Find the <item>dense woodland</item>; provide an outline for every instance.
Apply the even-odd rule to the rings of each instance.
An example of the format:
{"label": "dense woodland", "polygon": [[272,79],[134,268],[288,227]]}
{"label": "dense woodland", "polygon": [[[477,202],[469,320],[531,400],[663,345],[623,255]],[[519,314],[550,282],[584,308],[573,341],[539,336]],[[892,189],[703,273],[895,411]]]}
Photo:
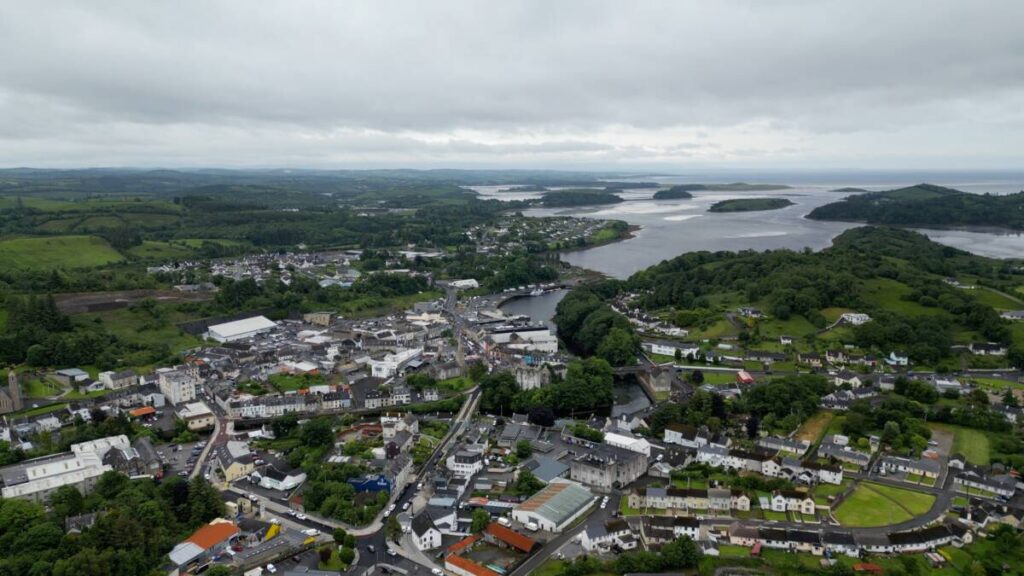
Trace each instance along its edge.
{"label": "dense woodland", "polygon": [[821,220],[840,220],[904,226],[925,226],[952,227],[961,226],[1002,227],[1020,230],[1024,228],[1024,192],[1009,195],[973,194],[929,184],[920,184],[912,187],[888,191],[867,193],[850,196],[838,202],[830,203],[812,210],[806,217]]}

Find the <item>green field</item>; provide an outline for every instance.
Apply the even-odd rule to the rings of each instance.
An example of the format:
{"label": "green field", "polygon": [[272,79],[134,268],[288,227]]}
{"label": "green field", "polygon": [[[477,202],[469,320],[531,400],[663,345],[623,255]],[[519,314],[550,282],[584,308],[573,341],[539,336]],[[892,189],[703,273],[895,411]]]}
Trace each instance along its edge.
{"label": "green field", "polygon": [[133,247],[127,250],[127,254],[133,258],[140,259],[156,259],[167,260],[188,258],[194,255],[193,251],[186,246],[166,242],[152,241],[143,241],[141,245]]}
{"label": "green field", "polygon": [[[762,320],[758,322],[758,329],[762,337],[775,339],[777,344],[777,338],[782,335],[791,336],[798,339],[803,336],[816,332],[817,328],[802,316],[795,315],[786,320],[772,319]],[[758,345],[758,348],[769,349],[762,345]]]}
{"label": "green field", "polygon": [[862,298],[875,306],[886,310],[911,316],[916,316],[936,314],[942,312],[937,308],[927,308],[915,302],[901,299],[901,297],[910,294],[911,288],[904,284],[894,280],[881,278],[864,281],[861,293]]}
{"label": "green field", "polygon": [[930,428],[954,433],[954,439],[951,453],[961,453],[971,464],[982,465],[988,465],[990,461],[990,441],[985,432],[978,430],[949,424],[931,423]]}
{"label": "green field", "polygon": [[828,497],[837,495],[847,489],[852,482],[852,480],[848,478],[843,480],[842,484],[838,485],[830,484],[819,484],[814,488],[813,495],[816,504],[821,505],[829,505]]}
{"label": "green field", "polygon": [[[155,319],[144,313],[126,308],[96,313],[79,314],[72,317],[75,323],[87,327],[98,322],[117,336],[119,340],[144,350],[151,350],[166,346],[170,352],[177,353],[202,343],[200,339],[180,331],[174,324],[194,319],[193,317],[162,307],[164,316],[160,319]],[[123,360],[126,365],[137,368],[144,368],[145,364],[133,357],[144,352],[130,354]]]}
{"label": "green field", "polygon": [[923,515],[930,510],[935,501],[935,497],[931,494],[879,484],[868,484],[869,488],[885,496],[902,507],[915,516]]}
{"label": "green field", "polygon": [[970,293],[980,302],[997,309],[1006,310],[1015,310],[1024,308],[1024,304],[1021,300],[1010,297],[988,288],[984,287],[979,287]]}
{"label": "green field", "polygon": [[829,411],[821,411],[812,416],[802,424],[795,435],[795,439],[800,440],[808,441],[813,444],[818,442],[820,438],[824,435],[834,417],[833,413]]}
{"label": "green field", "polygon": [[48,237],[19,238],[0,241],[0,266],[7,268],[20,268],[42,270],[58,268],[82,268],[98,266],[123,261],[123,256],[111,247],[104,239],[93,236],[56,236]]}
{"label": "green field", "polygon": [[923,512],[911,512],[921,508],[927,502],[926,512],[935,498],[931,495],[869,483],[861,483],[856,487],[851,495],[845,499],[833,513],[836,519],[844,526],[861,527],[882,526],[906,521]]}

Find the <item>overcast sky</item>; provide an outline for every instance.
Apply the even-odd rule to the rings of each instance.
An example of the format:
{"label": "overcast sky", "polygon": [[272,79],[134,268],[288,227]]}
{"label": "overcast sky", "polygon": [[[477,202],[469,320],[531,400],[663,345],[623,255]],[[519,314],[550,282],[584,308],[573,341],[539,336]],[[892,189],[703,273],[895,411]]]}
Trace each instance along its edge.
{"label": "overcast sky", "polygon": [[907,168],[1020,169],[1024,164],[1024,1],[872,1],[536,2],[252,1],[0,1],[0,166],[476,167],[539,167],[676,170],[698,167],[773,168]]}

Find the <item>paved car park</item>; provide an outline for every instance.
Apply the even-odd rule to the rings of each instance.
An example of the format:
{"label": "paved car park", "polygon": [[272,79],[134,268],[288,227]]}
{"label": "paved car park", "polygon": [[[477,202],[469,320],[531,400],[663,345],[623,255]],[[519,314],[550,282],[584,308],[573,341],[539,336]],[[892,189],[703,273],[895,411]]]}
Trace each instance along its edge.
{"label": "paved car park", "polygon": [[[172,448],[173,444],[168,444],[157,446],[158,454],[162,452],[166,470],[166,476],[179,475],[186,476],[191,472],[198,457],[198,453],[201,449],[199,442],[177,444],[177,448]],[[198,446],[199,450],[195,450]]]}

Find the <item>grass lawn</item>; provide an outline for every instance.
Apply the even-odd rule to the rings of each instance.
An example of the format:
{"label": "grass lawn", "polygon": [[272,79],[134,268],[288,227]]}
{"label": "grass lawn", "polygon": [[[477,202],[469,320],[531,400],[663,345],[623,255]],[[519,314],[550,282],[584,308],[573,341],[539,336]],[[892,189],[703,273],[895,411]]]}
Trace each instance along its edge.
{"label": "grass lawn", "polygon": [[1021,308],[1024,303],[1017,299],[1010,298],[987,287],[980,286],[970,293],[980,302],[997,309],[1006,310],[1016,310]]}
{"label": "grass lawn", "polygon": [[565,566],[565,561],[554,559],[549,559],[532,572],[533,575],[538,576],[559,576],[564,572]]}
{"label": "grass lawn", "polygon": [[86,268],[122,261],[123,257],[102,238],[94,236],[54,236],[22,238],[0,241],[0,267],[19,269],[47,270],[57,268]]}
{"label": "grass lawn", "polygon": [[[25,397],[42,398],[55,396],[64,391],[63,387],[51,381],[38,379],[34,379],[22,384],[22,392]],[[6,384],[6,373],[5,375],[4,384]]]}
{"label": "grass lawn", "polygon": [[834,417],[833,413],[829,411],[822,411],[813,415],[800,426],[795,436],[795,440],[808,441],[813,444],[817,443],[824,434],[828,427]]}
{"label": "grass lawn", "polygon": [[814,333],[818,329],[801,315],[793,315],[787,320],[771,319],[758,321],[759,332],[763,337],[775,339],[782,335],[789,336],[798,339],[806,335]]}
{"label": "grass lawn", "polygon": [[953,432],[954,438],[952,449],[952,453],[962,453],[970,463],[977,465],[988,465],[990,461],[990,441],[984,431],[943,423],[931,423],[930,427],[934,429]]}
{"label": "grass lawn", "polygon": [[68,403],[61,402],[53,404],[47,405],[36,408],[27,409],[17,413],[20,416],[28,417],[41,415],[62,410],[66,408],[67,404]]}
{"label": "grass lawn", "polygon": [[456,393],[461,392],[473,386],[471,379],[464,377],[456,377],[450,379],[439,381],[437,384],[437,388],[442,391],[447,391]]}
{"label": "grass lawn", "polygon": [[750,548],[736,545],[719,545],[719,550],[721,557],[748,557],[750,554]]}
{"label": "grass lawn", "polygon": [[332,546],[332,552],[328,562],[319,562],[319,569],[322,570],[340,572],[348,567],[340,560],[336,546]]}
{"label": "grass lawn", "polygon": [[904,508],[912,514],[916,516],[924,514],[930,510],[935,501],[935,497],[931,494],[879,484],[866,483],[869,488],[883,495]]}
{"label": "grass lawn", "polygon": [[857,527],[881,526],[906,521],[913,517],[908,511],[897,505],[884,495],[865,484],[861,484],[832,513],[842,526]]}
{"label": "grass lawn", "polygon": [[703,372],[705,384],[730,384],[736,382],[736,372],[730,371],[712,371],[706,370],[701,372]]}
{"label": "grass lawn", "polygon": [[763,510],[764,520],[784,521],[782,522],[790,520],[785,512],[780,512],[769,510]]}
{"label": "grass lawn", "polygon": [[829,505],[828,497],[837,495],[847,489],[852,482],[852,480],[848,478],[843,480],[842,484],[838,485],[828,484],[823,483],[817,485],[814,489],[813,496],[816,504],[825,505]]}

